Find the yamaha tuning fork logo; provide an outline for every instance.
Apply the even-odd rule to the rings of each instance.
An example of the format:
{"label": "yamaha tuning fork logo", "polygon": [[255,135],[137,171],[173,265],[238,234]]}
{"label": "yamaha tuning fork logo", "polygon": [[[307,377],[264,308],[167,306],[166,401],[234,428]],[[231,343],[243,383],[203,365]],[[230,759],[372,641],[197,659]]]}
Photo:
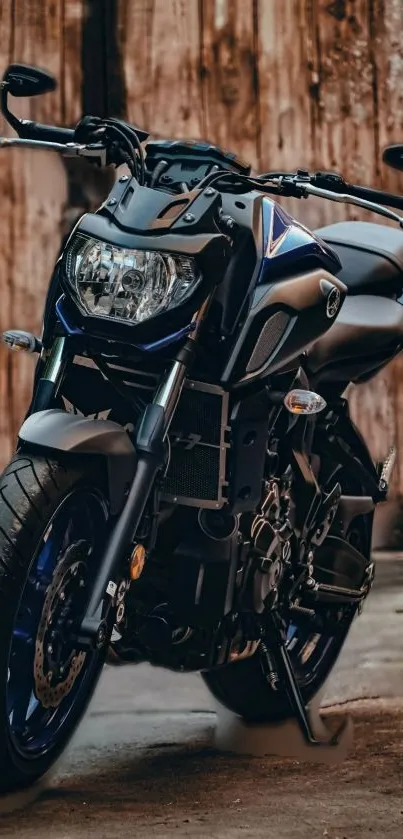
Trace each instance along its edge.
{"label": "yamaha tuning fork logo", "polygon": [[326,314],[329,319],[333,319],[339,311],[341,300],[341,293],[337,287],[333,287],[329,293],[326,303]]}

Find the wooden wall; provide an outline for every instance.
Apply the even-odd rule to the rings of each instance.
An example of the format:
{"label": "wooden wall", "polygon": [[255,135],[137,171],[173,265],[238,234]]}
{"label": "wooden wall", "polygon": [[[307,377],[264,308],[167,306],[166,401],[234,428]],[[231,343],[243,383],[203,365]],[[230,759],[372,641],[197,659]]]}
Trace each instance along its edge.
{"label": "wooden wall", "polygon": [[[0,151],[0,185],[1,207],[0,238],[0,331],[12,326],[40,331],[43,302],[52,269],[59,247],[64,207],[67,199],[67,185],[63,163],[58,156],[40,152]],[[57,92],[32,100],[19,100],[16,110],[20,116],[58,123],[73,122],[79,118],[81,110],[80,94],[81,80],[79,49],[81,34],[81,4],[59,0],[50,0],[28,3],[23,0],[0,0],[0,73],[13,60],[45,66],[61,80]],[[13,448],[15,434],[28,403],[35,361],[30,357],[16,355],[0,347],[0,459],[4,464]],[[1,133],[5,132],[5,124],[1,119]]]}
{"label": "wooden wall", "polygon": [[[19,102],[19,113],[46,121],[73,124],[82,111],[126,115],[131,121],[168,137],[203,137],[240,153],[258,169],[307,167],[341,170],[347,179],[403,191],[403,179],[381,165],[381,148],[388,142],[403,140],[403,2],[397,0],[166,0],[0,0],[0,71],[12,60],[37,63],[52,70],[61,82],[57,92],[38,99]],[[97,200],[97,186],[92,175],[68,167],[55,157],[40,152],[1,152],[0,157],[0,187],[2,199],[2,221],[0,227],[0,330],[10,326],[39,329],[44,294],[66,220],[66,205],[72,199],[76,206]],[[370,386],[355,389],[350,398],[355,416],[370,438],[374,455],[381,458],[396,435],[402,454],[402,470],[397,473],[397,489],[403,492],[403,430],[400,407],[403,391],[400,385],[402,365],[398,360]],[[33,365],[31,358],[15,358],[2,349],[0,353],[0,409],[1,460],[8,459],[18,423],[28,402]],[[313,227],[339,219],[361,217],[356,209],[311,199],[307,202],[289,202],[293,212]]]}

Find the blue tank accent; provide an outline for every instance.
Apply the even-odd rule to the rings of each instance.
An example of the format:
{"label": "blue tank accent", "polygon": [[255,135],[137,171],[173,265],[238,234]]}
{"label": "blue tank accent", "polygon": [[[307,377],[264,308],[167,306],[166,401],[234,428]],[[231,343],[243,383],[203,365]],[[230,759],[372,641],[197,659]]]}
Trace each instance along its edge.
{"label": "blue tank accent", "polygon": [[314,259],[327,270],[336,274],[341,268],[340,260],[330,247],[312,232],[292,217],[280,206],[269,198],[265,197],[262,202],[263,224],[263,259],[258,284],[275,282],[278,276],[283,278],[288,269],[291,275],[304,270],[304,263],[310,262]]}

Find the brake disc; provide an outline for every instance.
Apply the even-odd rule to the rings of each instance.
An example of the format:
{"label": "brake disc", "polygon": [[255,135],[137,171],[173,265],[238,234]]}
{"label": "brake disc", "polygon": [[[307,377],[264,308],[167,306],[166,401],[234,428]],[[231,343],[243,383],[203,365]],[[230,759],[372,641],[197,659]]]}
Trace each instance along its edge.
{"label": "brake disc", "polygon": [[47,637],[58,606],[65,598],[65,589],[79,574],[82,563],[83,543],[76,543],[67,549],[63,558],[59,563],[52,580],[47,589],[37,633],[35,648],[34,667],[35,691],[36,696],[44,708],[56,708],[70,692],[83,667],[86,657],[86,652],[72,650],[63,664],[63,679],[60,672],[56,672],[46,666],[48,659],[48,647],[53,647],[49,643]]}

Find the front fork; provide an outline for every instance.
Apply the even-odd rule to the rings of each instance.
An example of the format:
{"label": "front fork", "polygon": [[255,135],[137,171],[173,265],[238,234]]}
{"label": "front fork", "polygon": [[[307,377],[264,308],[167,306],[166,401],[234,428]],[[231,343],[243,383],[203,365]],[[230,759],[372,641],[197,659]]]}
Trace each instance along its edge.
{"label": "front fork", "polygon": [[54,340],[51,348],[46,358],[39,361],[43,368],[38,379],[35,382],[34,392],[31,404],[27,413],[28,416],[33,413],[49,408],[52,400],[57,391],[66,363],[66,338],[63,336],[57,336]]}
{"label": "front fork", "polygon": [[146,406],[138,430],[135,443],[138,459],[135,475],[124,507],[111,534],[104,554],[101,559],[85,614],[77,636],[78,645],[83,649],[103,646],[108,639],[108,623],[107,616],[102,619],[100,612],[106,592],[115,590],[118,572],[126,557],[128,549],[133,543],[158,472],[165,467],[165,440],[180,397],[183,385],[194,358],[198,333],[209,303],[209,298],[197,313],[195,329],[192,335],[178,353],[159,388],[152,402]]}
{"label": "front fork", "polygon": [[[166,449],[164,444],[180,397],[184,382],[194,358],[198,335],[212,296],[209,296],[194,317],[195,328],[169,368],[152,402],[145,407],[136,437],[135,446],[138,458],[135,474],[125,505],[111,533],[95,577],[85,615],[76,635],[77,645],[82,649],[102,647],[108,638],[108,613],[102,617],[100,613],[105,594],[116,589],[115,579],[126,557],[129,546],[133,543],[158,472],[164,468]],[[28,414],[47,409],[57,392],[67,360],[66,338],[58,336],[54,341],[37,383]]]}

